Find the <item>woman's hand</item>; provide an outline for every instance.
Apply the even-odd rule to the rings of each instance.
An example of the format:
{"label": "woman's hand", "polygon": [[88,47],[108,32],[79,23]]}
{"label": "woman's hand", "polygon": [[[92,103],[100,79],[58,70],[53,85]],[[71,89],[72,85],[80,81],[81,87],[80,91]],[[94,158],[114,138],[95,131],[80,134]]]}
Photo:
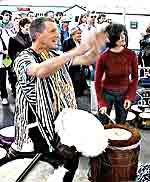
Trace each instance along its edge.
{"label": "woman's hand", "polygon": [[124,101],[124,107],[126,110],[130,108],[131,104],[131,101],[127,99]]}
{"label": "woman's hand", "polygon": [[98,109],[100,110],[98,111],[102,114],[105,114],[107,111],[107,107],[102,107]]}

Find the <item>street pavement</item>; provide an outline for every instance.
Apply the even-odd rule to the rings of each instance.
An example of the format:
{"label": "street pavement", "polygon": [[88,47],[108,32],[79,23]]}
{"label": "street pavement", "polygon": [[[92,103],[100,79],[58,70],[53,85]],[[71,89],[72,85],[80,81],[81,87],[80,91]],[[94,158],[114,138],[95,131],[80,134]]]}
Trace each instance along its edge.
{"label": "street pavement", "polygon": [[[11,93],[9,93],[9,105],[5,106],[1,105],[1,99],[0,102],[0,129],[14,124],[13,118],[14,116],[15,105],[15,101],[13,97],[12,98]],[[150,131],[148,130],[140,130],[142,138],[141,143],[141,149],[139,159],[139,164],[150,162]],[[82,157],[81,156],[80,163],[80,164],[75,176],[74,181],[75,182],[88,182],[87,175],[89,169],[88,160],[89,162],[88,158]],[[90,97],[88,96],[83,96],[77,99],[80,110],[81,109],[88,111],[90,111]]]}

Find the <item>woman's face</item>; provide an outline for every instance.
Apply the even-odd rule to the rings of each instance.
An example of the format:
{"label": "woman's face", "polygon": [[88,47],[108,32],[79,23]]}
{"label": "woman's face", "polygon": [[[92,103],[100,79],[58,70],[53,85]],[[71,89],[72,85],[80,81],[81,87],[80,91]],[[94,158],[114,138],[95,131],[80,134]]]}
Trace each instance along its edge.
{"label": "woman's face", "polygon": [[87,19],[87,17],[85,16],[83,16],[81,21],[83,22],[81,23],[86,23]]}
{"label": "woman's face", "polygon": [[126,40],[124,31],[120,33],[120,39],[116,41],[116,45],[117,47],[121,47],[126,45]]}
{"label": "woman's face", "polygon": [[21,32],[24,34],[29,34],[30,25],[32,24],[25,24],[24,27],[19,27],[21,28]]}

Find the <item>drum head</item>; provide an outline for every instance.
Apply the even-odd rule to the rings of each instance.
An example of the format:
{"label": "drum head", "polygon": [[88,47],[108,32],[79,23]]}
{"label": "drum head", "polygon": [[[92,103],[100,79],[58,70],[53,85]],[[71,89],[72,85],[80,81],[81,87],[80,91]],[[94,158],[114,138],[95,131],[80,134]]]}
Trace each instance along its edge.
{"label": "drum head", "polygon": [[113,128],[109,129],[106,129],[106,133],[109,139],[112,140],[127,140],[132,136],[131,132],[124,129],[118,128]]}
{"label": "drum head", "polygon": [[6,155],[7,153],[5,149],[0,147],[0,159],[3,159]]}
{"label": "drum head", "polygon": [[[33,159],[24,158],[26,159],[19,159],[9,162],[6,164],[0,167],[0,182],[15,182],[17,179],[29,164],[32,160]],[[23,181],[24,182],[43,182],[48,180],[49,175],[54,173],[54,168],[49,164],[45,162],[41,161],[39,161],[35,166],[28,174]]]}
{"label": "drum head", "polygon": [[142,111],[139,107],[138,105],[133,105],[131,106],[131,110],[132,110],[136,112],[141,113]]}
{"label": "drum head", "polygon": [[139,116],[140,117],[143,119],[150,119],[150,113],[142,112],[144,113],[140,113]]}
{"label": "drum head", "polygon": [[[135,119],[136,115],[134,113],[130,112],[128,112],[127,117],[128,118],[125,120],[130,121],[134,119]],[[116,117],[115,111],[113,109],[110,114],[110,116],[114,121]]]}
{"label": "drum head", "polygon": [[6,127],[2,129],[0,129],[0,135],[6,137],[10,138],[14,138],[15,134],[15,127],[13,126],[8,126],[10,127]]}

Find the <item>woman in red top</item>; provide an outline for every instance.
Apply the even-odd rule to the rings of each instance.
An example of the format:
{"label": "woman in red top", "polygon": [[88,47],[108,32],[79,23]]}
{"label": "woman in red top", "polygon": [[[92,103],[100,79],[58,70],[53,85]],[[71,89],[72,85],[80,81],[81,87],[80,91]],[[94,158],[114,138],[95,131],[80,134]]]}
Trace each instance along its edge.
{"label": "woman in red top", "polygon": [[[127,48],[126,47],[126,37],[125,32],[127,32],[124,25],[118,24],[113,24],[106,27],[106,31],[109,37],[109,49],[105,53],[104,52],[96,63],[95,82],[96,93],[98,102],[98,108],[103,117],[101,118],[104,123],[108,122],[108,118],[106,119],[105,113],[110,114],[113,104],[115,109],[116,115],[116,122],[119,123],[126,120],[128,110],[136,94],[137,83],[138,79],[138,64],[136,54]],[[105,75],[104,79],[101,78]]]}

